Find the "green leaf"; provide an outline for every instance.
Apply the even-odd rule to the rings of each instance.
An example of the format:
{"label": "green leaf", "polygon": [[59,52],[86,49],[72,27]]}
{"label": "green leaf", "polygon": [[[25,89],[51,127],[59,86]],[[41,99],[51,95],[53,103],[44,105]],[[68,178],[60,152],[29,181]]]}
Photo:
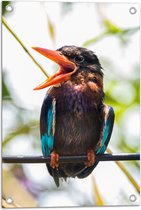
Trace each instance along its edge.
{"label": "green leaf", "polygon": [[53,28],[55,28],[52,21],[48,15],[48,14],[45,8],[45,2],[43,1],[41,1],[40,4],[46,16],[47,20],[47,27],[49,35],[53,43],[55,44],[55,29]]}
{"label": "green leaf", "polygon": [[11,99],[11,94],[8,88],[4,79],[4,78],[3,76],[2,85],[2,98],[6,98]]}
{"label": "green leaf", "polygon": [[25,134],[29,134],[32,128],[38,125],[38,122],[36,121],[30,121],[32,122],[28,122],[28,124],[25,124],[18,127],[7,135],[4,140],[2,144],[2,147],[5,147],[14,137]]}
{"label": "green leaf", "polygon": [[125,35],[132,35],[141,29],[139,28],[141,27],[132,27],[134,28],[122,29],[120,32],[120,34]]}
{"label": "green leaf", "polygon": [[118,36],[118,37],[123,44],[125,44],[129,41],[129,37],[128,36],[132,35],[137,32],[140,28],[141,27],[128,28],[124,29],[119,27],[113,23],[109,20],[104,18],[103,23],[105,27],[106,28],[104,32],[103,32],[97,36],[88,40],[85,42],[84,42],[83,46],[86,47],[92,44],[94,44],[98,42],[99,41],[100,41],[107,36],[113,35]]}
{"label": "green leaf", "polygon": [[121,29],[109,20],[108,19],[104,19],[103,22],[103,23],[107,30],[108,31],[113,34],[121,32]]}
{"label": "green leaf", "polygon": [[48,29],[49,33],[49,34],[53,42],[54,44],[55,42],[55,33],[54,26],[51,20],[47,14]]}
{"label": "green leaf", "polygon": [[90,39],[83,43],[83,46],[86,47],[92,44],[96,43],[106,37],[104,36],[107,36],[108,32],[106,32],[108,31],[104,32],[99,35],[95,37]]}
{"label": "green leaf", "polygon": [[5,15],[7,11],[6,10],[6,6],[11,3],[9,2],[11,1],[3,1],[2,4],[2,15]]}

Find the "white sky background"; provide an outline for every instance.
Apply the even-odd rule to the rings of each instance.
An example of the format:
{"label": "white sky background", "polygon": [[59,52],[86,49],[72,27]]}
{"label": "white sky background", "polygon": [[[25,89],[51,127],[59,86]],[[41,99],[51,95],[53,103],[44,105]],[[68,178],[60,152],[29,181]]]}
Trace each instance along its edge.
{"label": "white sky background", "polygon": [[[81,46],[87,40],[99,34],[103,31],[97,11],[96,7],[93,3],[88,6],[84,3],[82,3],[80,8],[80,3],[76,3],[72,11],[66,15],[62,16],[60,15],[61,11],[60,4],[56,3],[44,4],[44,10],[41,6],[39,2],[21,2],[14,4],[14,10],[13,14],[6,17],[7,21],[11,27],[18,35],[23,42],[34,56],[36,60],[40,62],[47,72],[51,74],[54,64],[42,56],[32,50],[30,46],[36,46],[51,49],[55,49],[65,45],[74,45]],[[3,68],[8,74],[9,85],[13,88],[15,93],[19,98],[22,106],[34,110],[40,110],[41,105],[46,92],[46,88],[40,91],[33,91],[33,88],[42,82],[46,78],[40,70],[27,55],[5,27],[3,27],[3,57]],[[110,37],[106,38],[94,45],[88,48],[91,49],[100,57],[104,57],[110,59],[118,71],[121,78],[132,77],[133,73],[134,65],[139,62],[139,33],[136,33],[127,48],[122,49],[117,39]],[[114,163],[100,163],[94,172],[98,186],[103,196],[106,200],[108,205],[113,204],[115,205],[124,203],[119,203],[120,192],[125,186],[129,196],[132,194],[136,194],[136,192],[130,184],[127,179],[117,167]],[[105,15],[117,25],[127,28],[139,26],[139,6],[131,4],[110,4],[101,8]],[[45,165],[25,165],[25,171],[31,179],[40,182],[53,182],[46,171]],[[62,205],[69,206],[76,205],[73,201],[69,199],[69,195],[66,195],[64,200],[64,194],[58,193],[55,199],[51,197],[47,198],[43,196],[40,200],[40,204],[43,206]],[[91,184],[91,176],[83,180],[70,180],[78,190],[83,191],[85,196],[93,200]],[[23,140],[19,142],[17,138],[16,144],[19,151],[11,143],[10,154],[34,154],[34,151],[30,147],[30,143],[26,142]],[[53,23],[55,28],[56,36],[56,46],[53,45],[48,33],[45,10]],[[135,133],[139,134],[139,119],[137,114],[132,125],[127,125],[128,129],[132,128],[134,123],[136,122]],[[129,8],[134,5],[137,9],[137,13],[134,15],[129,14]],[[105,73],[105,80],[109,80],[108,75],[111,71],[107,69]],[[139,197],[135,203],[139,204]],[[66,187],[69,184],[63,183]],[[88,23],[92,21],[93,23]]]}

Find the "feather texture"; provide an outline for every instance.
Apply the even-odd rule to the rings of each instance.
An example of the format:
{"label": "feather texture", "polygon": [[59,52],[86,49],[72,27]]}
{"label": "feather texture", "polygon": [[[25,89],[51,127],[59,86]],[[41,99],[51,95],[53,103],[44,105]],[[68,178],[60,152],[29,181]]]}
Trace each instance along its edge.
{"label": "feather texture", "polygon": [[[50,155],[52,150],[53,150],[54,145],[54,141],[55,125],[56,120],[55,122],[56,116],[55,118],[56,107],[56,103],[55,99],[52,99],[52,97],[48,95],[47,95],[42,106],[42,108],[40,120],[41,139],[41,145],[42,151],[44,156],[48,156]],[[59,174],[57,169],[56,168],[54,169],[49,166],[49,164],[46,164],[47,167],[49,172],[53,177],[57,187],[59,186]]]}
{"label": "feather texture", "polygon": [[[104,125],[101,131],[101,134],[102,138],[98,144],[97,147],[96,155],[103,154],[105,153],[103,152],[105,152],[111,137],[112,132],[113,128],[114,120],[114,111],[112,107],[110,106],[104,105],[104,111],[105,115],[104,120],[105,118],[104,123]],[[78,178],[84,178],[90,174],[94,169],[97,166],[98,162],[96,163],[92,166],[86,168],[77,175]]]}
{"label": "feather texture", "polygon": [[44,155],[45,156],[46,156],[50,155],[51,151],[53,148],[54,144],[54,140],[55,124],[55,100],[51,100],[53,99],[49,96],[47,96],[47,103],[43,103],[42,110],[43,110],[41,114],[41,124],[40,122],[41,128],[41,139],[42,151]]}
{"label": "feather texture", "polygon": [[[47,94],[42,107],[41,116],[41,133],[42,149],[44,156],[49,156],[54,147],[56,150],[59,148],[55,147],[55,141],[57,141],[57,145],[61,145],[60,138],[66,138],[66,136],[62,136],[61,128],[65,126],[66,126],[68,134],[72,136],[72,139],[76,137],[73,136],[73,132],[69,131],[68,121],[70,120],[71,123],[71,114],[72,116],[72,121],[76,119],[73,117],[72,113],[67,113],[68,118],[66,118],[66,122],[62,118],[62,123],[60,120],[57,129],[57,133],[61,136],[56,136],[56,140],[55,137],[55,132],[58,120],[58,118],[55,114],[59,112],[56,109],[56,101],[48,94]],[[87,176],[91,173],[98,163],[95,163],[93,166],[87,167],[82,163],[80,164],[66,164],[59,166],[59,169],[52,169],[48,163],[47,166],[50,174],[52,175],[57,186],[59,186],[59,177],[63,177],[64,179],[68,177],[73,177],[77,176],[79,178],[83,178]],[[105,151],[110,139],[113,127],[114,117],[114,112],[112,108],[112,107],[104,105],[101,109],[99,116],[102,114],[104,116],[102,125],[100,133],[100,140],[95,147],[96,154],[103,154]],[[70,143],[67,147],[67,142],[65,143],[62,139],[62,143],[64,144],[64,155],[68,153],[67,148],[68,147],[72,148]],[[65,109],[63,113],[63,118],[65,118]],[[70,149],[69,148],[70,154],[74,152]],[[79,149],[77,145],[77,152],[79,152],[80,148]],[[60,107],[58,107],[58,110],[60,110]],[[92,118],[96,118],[93,115]],[[86,119],[84,120],[82,119],[84,123]],[[88,130],[84,130],[85,133]],[[77,124],[82,123],[81,122],[77,123]],[[90,126],[88,128],[90,131]],[[74,139],[73,143],[73,145],[75,141]],[[75,145],[72,146],[75,148]],[[44,124],[43,126],[42,124],[43,122]],[[92,127],[95,125],[91,125]],[[66,144],[66,148],[65,150],[65,146]],[[65,108],[65,103],[64,106]],[[85,122],[84,125],[85,127]],[[45,130],[43,129],[46,128]]]}

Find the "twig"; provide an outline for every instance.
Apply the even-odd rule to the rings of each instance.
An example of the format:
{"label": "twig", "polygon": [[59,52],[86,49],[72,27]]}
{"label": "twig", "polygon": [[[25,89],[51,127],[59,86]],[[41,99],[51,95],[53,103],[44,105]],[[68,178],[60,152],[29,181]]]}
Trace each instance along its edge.
{"label": "twig", "polygon": [[[116,159],[115,162],[117,165],[122,171],[126,176],[135,188],[136,189],[139,194],[140,192],[140,187],[136,181],[135,180],[130,173],[122,163],[117,161]],[[106,151],[111,154],[112,154],[112,152],[108,147]],[[140,158],[140,154],[137,154],[137,157],[139,158],[138,161]]]}
{"label": "twig", "polygon": [[[50,163],[50,156],[46,157],[40,156],[3,156],[2,160],[4,164],[5,163],[28,163],[26,164],[35,163]],[[103,161],[125,161],[140,160],[140,154],[136,153],[137,154],[111,154],[97,155],[96,158],[96,162]],[[60,164],[65,163],[81,163],[87,161],[87,156],[60,156],[59,158],[59,162]]]}
{"label": "twig", "polygon": [[100,192],[95,178],[93,174],[91,175],[93,186],[94,191],[93,195],[94,193],[93,197],[94,195],[94,201],[95,199],[96,206],[104,206],[105,204],[102,196]]}
{"label": "twig", "polygon": [[43,68],[35,59],[31,54],[23,43],[20,39],[10,27],[3,16],[2,17],[2,21],[5,26],[14,37],[22,47],[29,56],[33,61],[40,69],[44,74],[46,77],[50,77],[49,76]]}

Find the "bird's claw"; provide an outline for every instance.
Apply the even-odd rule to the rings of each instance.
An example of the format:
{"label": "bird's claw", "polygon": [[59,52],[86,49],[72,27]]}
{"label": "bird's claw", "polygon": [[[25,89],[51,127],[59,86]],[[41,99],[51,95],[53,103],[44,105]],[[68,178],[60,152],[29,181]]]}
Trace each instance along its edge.
{"label": "bird's claw", "polygon": [[54,168],[58,168],[59,164],[59,155],[54,151],[52,152],[51,153],[51,158],[50,165],[54,170]]}
{"label": "bird's claw", "polygon": [[89,149],[87,152],[87,157],[88,161],[86,162],[85,163],[86,166],[88,167],[92,166],[95,162],[95,154],[93,149]]}

